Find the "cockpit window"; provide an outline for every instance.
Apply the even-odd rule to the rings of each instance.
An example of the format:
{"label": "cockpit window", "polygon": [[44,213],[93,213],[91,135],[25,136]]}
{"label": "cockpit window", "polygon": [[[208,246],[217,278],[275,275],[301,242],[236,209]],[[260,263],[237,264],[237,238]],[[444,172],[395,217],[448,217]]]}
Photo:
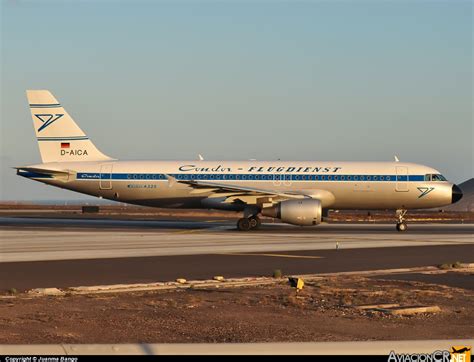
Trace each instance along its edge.
{"label": "cockpit window", "polygon": [[440,174],[426,174],[425,177],[425,181],[447,181],[447,179],[443,176]]}
{"label": "cockpit window", "polygon": [[432,181],[446,181],[446,178],[440,174],[433,174],[432,177]]}

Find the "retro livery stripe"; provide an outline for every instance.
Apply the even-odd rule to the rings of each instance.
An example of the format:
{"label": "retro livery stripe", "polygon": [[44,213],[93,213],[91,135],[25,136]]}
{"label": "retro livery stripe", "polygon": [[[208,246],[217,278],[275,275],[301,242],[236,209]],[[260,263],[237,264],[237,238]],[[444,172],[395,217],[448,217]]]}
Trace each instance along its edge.
{"label": "retro livery stripe", "polygon": [[30,104],[30,108],[58,108],[62,107],[61,104]]}
{"label": "retro livery stripe", "polygon": [[408,181],[415,182],[424,181],[424,175],[396,176],[398,175],[306,175],[270,174],[183,174],[143,173],[115,173],[111,174],[107,173],[77,173],[77,180],[99,180],[97,179],[108,180],[110,179],[115,180],[142,181],[167,180],[167,175],[171,176],[179,180],[223,180],[252,181],[321,181],[350,182],[358,181],[359,182],[383,182]]}
{"label": "retro livery stripe", "polygon": [[90,139],[86,136],[74,136],[72,137],[37,137],[37,140],[40,141],[67,141],[82,140],[86,140]]}

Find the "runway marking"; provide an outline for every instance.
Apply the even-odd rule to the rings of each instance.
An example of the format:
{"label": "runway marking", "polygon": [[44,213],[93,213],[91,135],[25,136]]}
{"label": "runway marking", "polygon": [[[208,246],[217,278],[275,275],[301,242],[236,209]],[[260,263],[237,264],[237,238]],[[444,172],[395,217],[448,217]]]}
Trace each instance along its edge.
{"label": "runway marking", "polygon": [[324,257],[319,256],[315,256],[295,255],[282,254],[264,253],[220,253],[216,255],[229,255],[250,256],[260,256],[275,257],[290,258],[311,259],[320,259]]}
{"label": "runway marking", "polygon": [[187,234],[199,232],[206,231],[206,229],[190,229],[186,230],[181,230],[169,233],[172,234]]}

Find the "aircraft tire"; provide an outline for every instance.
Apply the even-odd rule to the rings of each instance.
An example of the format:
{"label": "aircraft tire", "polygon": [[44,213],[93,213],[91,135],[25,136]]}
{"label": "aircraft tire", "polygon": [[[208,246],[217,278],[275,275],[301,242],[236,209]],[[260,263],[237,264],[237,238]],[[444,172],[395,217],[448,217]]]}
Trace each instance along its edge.
{"label": "aircraft tire", "polygon": [[405,223],[397,223],[396,227],[397,231],[402,232],[406,231],[407,229],[407,224]]}
{"label": "aircraft tire", "polygon": [[261,225],[261,221],[259,217],[257,216],[252,216],[249,218],[250,224],[251,229],[258,229]]}
{"label": "aircraft tire", "polygon": [[237,225],[237,229],[240,231],[249,231],[251,228],[251,224],[249,219],[247,218],[242,218],[238,220]]}

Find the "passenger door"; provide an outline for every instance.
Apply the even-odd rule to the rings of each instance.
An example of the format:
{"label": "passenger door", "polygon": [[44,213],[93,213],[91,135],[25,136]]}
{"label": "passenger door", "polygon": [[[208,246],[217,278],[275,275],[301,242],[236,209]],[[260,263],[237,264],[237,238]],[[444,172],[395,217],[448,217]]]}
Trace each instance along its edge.
{"label": "passenger door", "polygon": [[408,168],[404,166],[397,166],[396,169],[396,183],[395,190],[398,192],[405,192],[409,191],[408,186]]}
{"label": "passenger door", "polygon": [[102,190],[108,190],[112,189],[112,174],[113,164],[102,164],[100,170],[100,179],[99,188]]}

